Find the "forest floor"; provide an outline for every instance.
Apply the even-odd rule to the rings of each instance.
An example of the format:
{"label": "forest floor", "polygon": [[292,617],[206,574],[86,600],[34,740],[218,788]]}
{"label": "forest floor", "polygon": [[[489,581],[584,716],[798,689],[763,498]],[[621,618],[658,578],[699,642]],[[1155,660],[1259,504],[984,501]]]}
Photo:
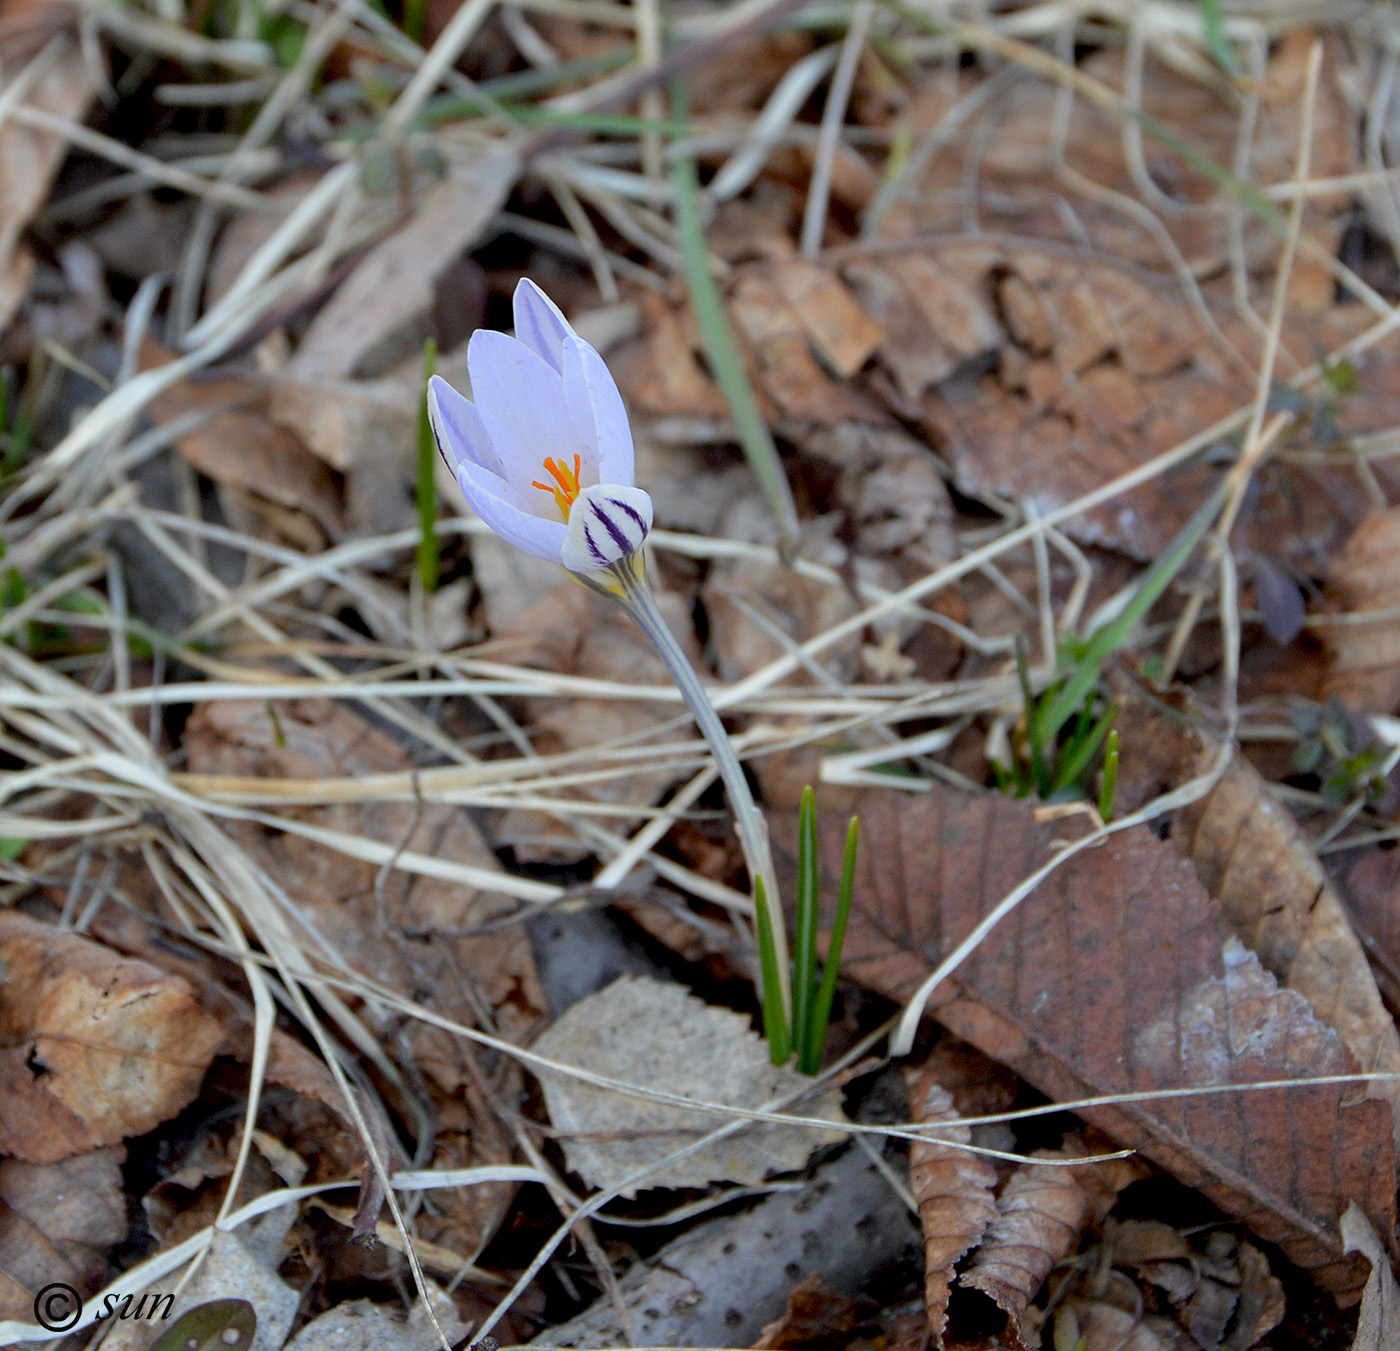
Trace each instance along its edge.
{"label": "forest floor", "polygon": [[[0,0],[0,1343],[275,1351],[513,1345],[1112,1351],[1400,1349],[1396,1200],[1400,1065],[1400,167],[1400,21],[1387,5],[1296,0],[742,0]],[[830,933],[851,816],[861,832],[829,1035],[815,1077],[769,1061],[751,872],[719,770],[663,660],[623,606],[492,534],[434,451],[423,400],[430,370],[471,395],[470,337],[511,327],[523,277],[547,292],[617,381],[654,518],[642,555],[661,616],[718,709],[770,834],[778,898],[817,894]],[[549,371],[512,404],[527,430],[564,405]],[[817,846],[804,852],[799,807],[812,785]]]}

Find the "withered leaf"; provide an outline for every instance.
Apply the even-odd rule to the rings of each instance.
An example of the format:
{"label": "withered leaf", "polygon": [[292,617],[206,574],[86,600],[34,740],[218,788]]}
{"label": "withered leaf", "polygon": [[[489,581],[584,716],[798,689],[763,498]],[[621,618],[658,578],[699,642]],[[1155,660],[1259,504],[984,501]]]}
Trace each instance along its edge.
{"label": "withered leaf", "polygon": [[961,1124],[950,1093],[926,1070],[910,1077],[909,1091],[912,1120],[920,1123],[947,1122],[951,1126],[936,1139],[911,1143],[909,1152],[910,1188],[917,1202],[924,1240],[926,1304],[931,1335],[937,1347],[942,1348],[955,1265],[977,1244],[998,1213],[993,1197],[998,1173],[988,1161],[958,1146],[970,1143],[971,1129]]}
{"label": "withered leaf", "polygon": [[[1084,1229],[1101,1218],[1116,1196],[1116,1188],[1131,1179],[1132,1171],[1118,1171],[1116,1178],[1099,1176],[1100,1165],[1087,1165],[1081,1170],[1056,1164],[1028,1162],[1012,1172],[996,1201],[996,1214],[980,1247],[958,1283],[987,1295],[1007,1317],[1006,1336],[1024,1348],[1021,1319],[1049,1272],[1073,1247]],[[1057,1152],[1044,1151],[1036,1156],[1045,1159],[1083,1156],[1084,1151],[1075,1140]]]}
{"label": "withered leaf", "polygon": [[[1146,827],[1117,833],[1054,870],[933,995],[928,1008],[950,1030],[1001,1061],[1053,1099],[1243,1084],[1355,1073],[1355,1062],[1338,1035],[1318,1020],[1302,996],[1279,986],[1230,932],[1188,861]],[[1344,1256],[1336,1224],[1348,1201],[1358,1202],[1383,1234],[1393,1232],[1395,1173],[1389,1108],[1350,1085],[1299,1085],[1286,1088],[1164,1098],[1081,1109],[1081,1115],[1123,1145],[1135,1148],[1239,1218],[1339,1295],[1357,1295],[1363,1281],[1357,1262]],[[1028,805],[993,793],[968,794],[937,786],[916,799],[871,790],[859,795],[862,847],[844,965],[852,977],[901,1001],[911,996],[942,954],[951,950],[997,902],[1048,858],[1055,845],[1085,829],[1069,818],[1042,823]],[[837,822],[821,831],[832,890],[840,868]]]}
{"label": "withered leaf", "polygon": [[780,1318],[766,1325],[754,1346],[754,1351],[784,1351],[788,1348],[802,1348],[814,1345],[837,1346],[844,1344],[863,1321],[857,1303],[829,1288],[818,1272],[813,1272],[795,1287],[789,1297],[788,1306]]}
{"label": "withered leaf", "polygon": [[192,1101],[223,1034],[218,1024],[201,1010],[188,983],[141,961],[125,958],[88,939],[10,910],[0,912],[0,957],[7,973],[0,1019],[0,1153],[35,1162],[52,1162],[153,1129]]}
{"label": "withered leaf", "polygon": [[[34,256],[20,243],[23,233],[48,196],[54,177],[66,156],[67,144],[63,136],[8,120],[0,135],[0,334],[6,330],[25,296],[33,273]],[[80,122],[95,93],[94,75],[84,52],[72,43],[38,77],[25,102],[56,117]],[[61,15],[59,23],[67,21],[68,15]],[[15,71],[6,72],[13,80]]]}
{"label": "withered leaf", "polygon": [[[1400,620],[1381,618],[1378,622],[1334,623],[1325,630],[1330,662],[1322,693],[1339,698],[1347,707],[1389,714],[1400,704]],[[1372,513],[1358,524],[1331,565],[1327,590],[1343,615],[1360,617],[1366,611],[1394,611],[1400,604],[1400,507]]]}
{"label": "withered leaf", "polygon": [[1362,1298],[1359,1320],[1352,1351],[1383,1351],[1400,1343],[1400,1291],[1383,1245],[1366,1217],[1353,1204],[1343,1216],[1341,1223],[1342,1234],[1348,1250],[1362,1253],[1372,1266]]}
{"label": "withered leaf", "polygon": [[59,1279],[85,1296],[94,1293],[111,1273],[104,1253],[127,1236],[128,1224],[121,1166],[126,1154],[122,1146],[108,1146],[52,1163],[29,1163],[13,1158],[0,1161],[0,1318],[32,1319],[34,1296],[45,1286]]}
{"label": "withered leaf", "polygon": [[[462,1024],[476,1025],[489,1016],[497,1035],[525,1039],[545,1008],[527,938],[519,928],[473,933],[511,904],[503,898],[441,880],[394,871],[381,878],[378,867],[293,835],[240,825],[231,828],[349,964]],[[185,741],[191,770],[275,779],[344,779],[410,770],[413,762],[393,738],[342,702],[307,700],[276,703],[233,701],[202,706],[191,717]],[[445,1168],[509,1160],[510,1142],[476,1095],[487,1091],[500,1103],[516,1101],[522,1085],[518,1071],[503,1063],[487,1084],[468,1044],[439,1028],[411,1023],[393,1043],[397,1058],[410,1061],[440,1125],[435,1138]],[[467,813],[456,805],[385,800],[283,808],[287,815],[328,828],[490,870],[500,866]],[[423,1237],[471,1252],[496,1225],[514,1189],[507,1184],[491,1184],[446,1194],[421,1220]],[[340,1112],[339,1094],[313,1069],[287,1056],[285,1046],[278,1057],[285,1083]],[[463,1100],[470,1106],[470,1130],[465,1130]]]}
{"label": "withered leaf", "polygon": [[[1339,1034],[1364,1071],[1400,1073],[1400,1035],[1381,998],[1361,944],[1319,860],[1292,817],[1247,759],[1237,753],[1210,794],[1176,813],[1170,839],[1190,859],[1207,890],[1219,902],[1225,922],[1282,984],[1306,997],[1318,1017]],[[1220,745],[1190,717],[1188,707],[1176,712],[1169,703],[1153,702],[1121,681],[1119,811],[1127,811],[1207,770]],[[1365,1088],[1369,1095],[1391,1103],[1393,1128],[1400,1131],[1400,1081],[1377,1080]]]}

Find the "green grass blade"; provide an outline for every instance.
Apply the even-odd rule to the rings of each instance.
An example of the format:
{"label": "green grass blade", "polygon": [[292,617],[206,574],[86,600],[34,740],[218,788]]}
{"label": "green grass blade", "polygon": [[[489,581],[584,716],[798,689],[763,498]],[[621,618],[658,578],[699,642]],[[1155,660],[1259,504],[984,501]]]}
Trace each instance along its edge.
{"label": "green grass blade", "polygon": [[1241,74],[1240,65],[1227,38],[1219,0],[1198,0],[1208,48],[1217,65],[1227,74],[1235,76]]}
{"label": "green grass blade", "polygon": [[1049,744],[1070,717],[1075,716],[1098,679],[1101,663],[1127,640],[1133,630],[1180,570],[1216,518],[1225,500],[1229,480],[1223,481],[1181,531],[1171,546],[1149,569],[1119,616],[1099,629],[1091,636],[1079,661],[1047,708],[1042,709],[1038,717],[1038,736],[1043,744]]}
{"label": "green grass blade", "polygon": [[798,861],[794,938],[793,1009],[793,1033],[799,1060],[805,1060],[809,1054],[807,1039],[810,1028],[810,1017],[816,982],[817,931],[819,897],[818,864],[814,790],[809,786],[803,790],[799,816]]}
{"label": "green grass blade", "polygon": [[1108,733],[1118,712],[1116,707],[1110,706],[1092,727],[1086,733],[1079,736],[1065,748],[1062,760],[1052,788],[1052,794],[1074,785],[1079,780]]}
{"label": "green grass blade", "polygon": [[786,1065],[791,1053],[789,1034],[784,1011],[772,923],[762,879],[760,875],[754,879],[761,980],[761,999],[764,1027],[772,1063],[777,1066]]}
{"label": "green grass blade", "polygon": [[1037,713],[1037,701],[1031,685],[1028,662],[1024,640],[1019,633],[1014,636],[1015,662],[1023,699],[1031,766],[1037,789],[1044,796],[1048,796],[1050,789],[1050,776],[1045,760]]}
{"label": "green grass blade", "polygon": [[811,1010],[805,1053],[799,1060],[798,1070],[812,1076],[819,1072],[840,965],[840,958],[852,901],[858,843],[858,818],[853,817],[848,828],[842,877],[838,897],[838,906],[822,976]]}
{"label": "green grass blade", "polygon": [[424,345],[422,386],[419,405],[417,461],[417,504],[420,534],[417,550],[417,561],[420,578],[425,591],[432,592],[437,588],[440,572],[438,543],[435,529],[437,510],[435,477],[436,450],[427,407],[428,383],[435,371],[437,352],[435,340],[429,338]]}
{"label": "green grass blade", "polygon": [[[733,340],[723,302],[710,269],[701,216],[697,170],[693,158],[684,155],[676,160],[670,173],[676,199],[676,221],[690,296],[710,368],[731,410],[742,450],[776,519],[783,549],[795,548],[799,535],[795,502],[773,440]],[[673,82],[676,121],[688,121],[683,80]]]}
{"label": "green grass blade", "polygon": [[1112,820],[1119,764],[1119,738],[1116,729],[1109,736],[1106,751],[1098,803],[1100,817],[1106,824]]}

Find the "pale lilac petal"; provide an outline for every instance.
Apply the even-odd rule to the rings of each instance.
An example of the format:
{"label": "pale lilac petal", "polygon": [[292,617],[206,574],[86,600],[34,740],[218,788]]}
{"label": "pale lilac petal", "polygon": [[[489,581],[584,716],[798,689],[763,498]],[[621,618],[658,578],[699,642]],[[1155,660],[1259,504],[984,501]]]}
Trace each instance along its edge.
{"label": "pale lilac petal", "polygon": [[503,477],[524,492],[532,480],[548,481],[543,466],[545,458],[556,457],[572,468],[574,455],[581,456],[585,481],[597,481],[597,448],[578,434],[568,410],[561,377],[539,357],[513,338],[493,331],[478,330],[469,341],[468,362],[477,409],[501,462]]}
{"label": "pale lilac petal", "polygon": [[572,505],[565,541],[559,559],[568,570],[584,573],[598,571],[636,552],[650,530],[653,518],[652,501],[646,492],[631,485],[599,484],[584,489]]}
{"label": "pale lilac petal", "polygon": [[631,485],[635,477],[634,450],[628,417],[618,388],[602,358],[594,348],[582,339],[573,335],[563,345],[563,387],[569,411],[579,431],[598,446],[598,482]]}
{"label": "pale lilac petal", "polygon": [[503,540],[528,553],[554,563],[561,563],[568,536],[568,527],[561,521],[548,520],[525,511],[508,500],[509,488],[503,481],[469,461],[461,461],[457,468],[458,482],[468,501],[479,517]]}
{"label": "pale lilac petal", "polygon": [[454,474],[463,459],[472,462],[499,476],[503,473],[500,458],[474,404],[439,376],[434,375],[429,382],[427,401],[430,420],[439,451]]}
{"label": "pale lilac petal", "polygon": [[537,285],[528,279],[522,279],[516,289],[513,299],[516,338],[553,367],[556,373],[562,373],[562,347],[565,339],[573,335],[573,330],[559,309]]}

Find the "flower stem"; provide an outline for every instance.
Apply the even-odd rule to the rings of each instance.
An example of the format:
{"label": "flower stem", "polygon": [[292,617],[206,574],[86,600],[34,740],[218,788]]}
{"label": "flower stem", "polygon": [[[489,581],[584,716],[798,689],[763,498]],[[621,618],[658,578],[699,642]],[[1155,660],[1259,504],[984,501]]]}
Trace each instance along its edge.
{"label": "flower stem", "polygon": [[618,599],[655,647],[684,698],[715,759],[716,767],[728,794],[736,828],[751,879],[762,881],[770,916],[780,999],[785,1020],[791,1025],[792,1005],[788,948],[783,913],[773,865],[766,821],[757,807],[739,761],[726,732],[697,675],[659,611],[644,572],[641,553],[637,551],[596,574],[571,574],[590,588]]}

